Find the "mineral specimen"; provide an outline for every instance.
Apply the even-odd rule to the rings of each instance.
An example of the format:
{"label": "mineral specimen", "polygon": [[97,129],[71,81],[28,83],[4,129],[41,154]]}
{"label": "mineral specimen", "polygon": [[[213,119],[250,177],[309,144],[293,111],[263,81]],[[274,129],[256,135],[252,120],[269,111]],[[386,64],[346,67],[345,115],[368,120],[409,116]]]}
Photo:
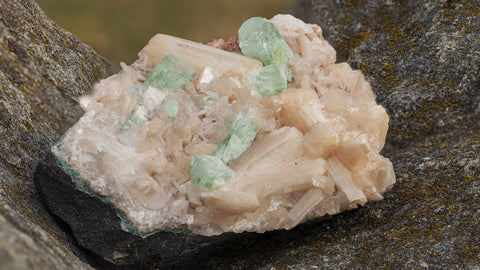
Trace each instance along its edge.
{"label": "mineral specimen", "polygon": [[245,22],[239,30],[238,44],[225,47],[242,49],[229,51],[165,35],[155,35],[139,54],[139,59],[129,66],[122,63],[122,71],[96,85],[92,94],[79,100],[85,114],[52,149],[60,164],[77,184],[106,198],[125,214],[132,228],[142,233],[170,229],[186,229],[200,235],[216,235],[224,232],[265,231],[293,227],[306,220],[354,208],[369,201],[382,199],[382,194],[396,182],[392,162],[378,154],[384,145],[389,119],[384,109],[376,104],[373,92],[361,72],[352,70],[346,63],[335,64],[335,50],[323,39],[320,26],[305,23],[289,15],[278,15],[270,20],[253,18]]}

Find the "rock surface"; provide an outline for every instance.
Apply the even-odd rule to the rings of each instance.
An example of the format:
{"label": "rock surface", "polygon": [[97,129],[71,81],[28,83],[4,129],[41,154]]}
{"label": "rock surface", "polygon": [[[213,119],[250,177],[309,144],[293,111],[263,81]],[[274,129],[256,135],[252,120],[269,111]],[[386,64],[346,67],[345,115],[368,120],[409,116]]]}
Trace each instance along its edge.
{"label": "rock surface", "polygon": [[392,160],[397,176],[397,183],[381,202],[305,225],[289,232],[267,233],[261,241],[222,252],[228,254],[237,250],[248,250],[248,253],[237,251],[235,256],[217,256],[201,266],[209,267],[228,263],[239,268],[253,266],[262,269],[282,268],[293,269],[329,269],[376,268],[438,269],[451,268],[478,269],[480,262],[480,174],[480,8],[477,1],[314,1],[299,3],[297,17],[320,24],[327,39],[338,52],[338,61],[346,60],[355,68],[360,68],[371,82],[379,103],[385,106],[391,118],[391,126],[384,155]]}
{"label": "rock surface", "polygon": [[[208,250],[177,263],[174,268],[251,269],[286,268],[290,269],[395,268],[456,268],[477,269],[480,264],[480,137],[480,50],[480,8],[475,1],[314,1],[303,1],[296,16],[320,24],[326,37],[338,51],[339,61],[346,60],[355,68],[363,70],[377,94],[377,101],[385,106],[391,117],[391,126],[384,155],[393,161],[398,182],[382,201],[351,211],[305,224],[290,231],[279,231],[256,235],[244,235],[239,239],[225,242],[218,250]],[[0,71],[2,90],[0,97],[0,134],[2,146],[0,177],[0,234],[4,236],[0,242],[0,268],[39,268],[79,269],[88,268],[86,253],[79,248],[45,210],[34,190],[31,180],[41,152],[49,147],[79,112],[75,104],[76,97],[86,93],[93,83],[105,74],[105,62],[88,48],[50,22],[32,1],[12,1],[2,0],[0,5]],[[155,258],[148,262],[152,269],[155,265]]]}
{"label": "rock surface", "polygon": [[35,189],[32,180],[34,171],[42,155],[69,125],[78,118],[80,109],[76,104],[76,97],[88,92],[94,82],[105,76],[109,64],[71,34],[61,29],[45,16],[36,3],[30,0],[20,1],[0,0],[0,147],[1,151],[0,166],[0,269],[86,269],[90,268],[86,261],[86,253],[76,245],[71,236],[63,230],[53,217],[49,215]]}
{"label": "rock surface", "polygon": [[367,205],[356,211],[347,212],[297,228],[291,231],[266,234],[262,240],[252,245],[246,245],[222,252],[229,254],[235,250],[249,250],[230,257],[220,255],[201,265],[205,267],[228,264],[240,268],[252,265],[260,269],[284,268],[289,269],[332,269],[371,268],[441,269],[450,268],[478,269],[480,262],[480,146],[480,8],[477,1],[326,1],[312,0],[299,3],[295,16],[320,25],[326,38],[337,51],[338,61],[348,61],[352,67],[361,69],[370,81],[380,103],[386,108],[391,118],[384,155],[393,162],[397,176],[397,183],[381,202]]}

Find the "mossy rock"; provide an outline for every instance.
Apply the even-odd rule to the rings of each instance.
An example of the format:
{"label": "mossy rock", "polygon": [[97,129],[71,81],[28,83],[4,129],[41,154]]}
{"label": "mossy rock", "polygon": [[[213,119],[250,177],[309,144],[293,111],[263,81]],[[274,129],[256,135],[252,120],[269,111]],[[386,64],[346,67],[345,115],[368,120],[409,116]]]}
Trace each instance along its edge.
{"label": "mossy rock", "polygon": [[36,3],[30,0],[21,1],[3,0],[0,5],[0,147],[0,236],[0,269],[89,269],[88,257],[72,238],[47,211],[33,184],[33,174],[43,154],[80,115],[81,111],[76,102],[77,96],[87,94],[94,83],[106,76],[110,66],[108,62],[72,35],[55,25],[41,10]]}
{"label": "mossy rock", "polygon": [[[198,249],[198,241],[216,244],[213,239],[192,241],[193,245],[175,246],[184,256],[175,261],[165,261],[164,257],[144,251],[146,247],[160,245],[174,234],[158,238],[138,238],[124,232],[126,249],[139,251],[133,259],[143,259],[142,267],[160,267],[169,262],[171,267],[182,268],[234,269],[309,268],[335,269],[344,268],[473,268],[480,266],[480,151],[480,8],[476,1],[313,1],[300,2],[294,15],[322,26],[326,39],[338,50],[338,58],[363,71],[373,87],[379,103],[386,107],[391,119],[384,155],[390,158],[395,166],[398,182],[382,201],[370,203],[364,207],[304,224],[289,231],[278,231],[261,234],[240,234],[213,249]],[[110,268],[114,266],[97,258],[80,246],[89,245],[79,238],[79,232],[90,237],[102,232],[98,226],[82,227],[78,220],[68,225],[50,215],[32,183],[33,175],[44,153],[79,116],[81,111],[76,104],[77,97],[87,93],[93,84],[108,73],[108,63],[85,45],[50,21],[32,0],[19,1],[3,0],[0,13],[0,82],[2,89],[0,96],[0,133],[2,148],[0,163],[0,236],[0,268],[61,269]],[[125,259],[121,250],[105,259],[129,264],[135,261]],[[113,221],[111,228],[119,228],[116,213],[100,208]],[[94,238],[90,245],[96,245],[106,251],[111,243]],[[61,190],[58,183],[48,182],[53,190]],[[138,247],[127,239],[137,239]],[[172,243],[178,243],[179,238],[171,238]],[[176,234],[183,240],[189,236]]]}

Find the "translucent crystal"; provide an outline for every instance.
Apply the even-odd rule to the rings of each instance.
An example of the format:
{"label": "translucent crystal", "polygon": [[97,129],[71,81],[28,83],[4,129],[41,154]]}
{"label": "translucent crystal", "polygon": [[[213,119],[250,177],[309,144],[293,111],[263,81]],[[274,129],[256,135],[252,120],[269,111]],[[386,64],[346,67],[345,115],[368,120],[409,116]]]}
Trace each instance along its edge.
{"label": "translucent crystal", "polygon": [[327,159],[330,166],[328,170],[328,173],[332,179],[336,182],[337,186],[344,192],[349,202],[349,203],[356,202],[362,204],[366,202],[367,200],[362,190],[358,188],[352,180],[351,171],[346,168],[336,157],[331,157]]}
{"label": "translucent crystal", "polygon": [[176,117],[178,113],[178,111],[179,105],[177,100],[173,99],[167,99],[162,102],[162,107],[163,109],[166,113],[168,117]]}
{"label": "translucent crystal", "polygon": [[287,216],[290,220],[290,224],[289,228],[292,228],[297,225],[303,220],[305,219],[307,215],[321,203],[325,197],[322,189],[312,189],[307,191],[293,207],[289,212]]}
{"label": "translucent crystal", "polygon": [[236,117],[229,125],[230,130],[227,136],[220,144],[215,155],[221,159],[225,164],[230,164],[234,159],[238,157],[246,150],[250,147],[252,141],[255,137],[258,131],[258,127],[252,123],[250,121],[247,115],[240,113]]}
{"label": "translucent crystal", "polygon": [[191,174],[191,180],[194,185],[201,186],[212,189],[216,188],[224,184],[226,180],[232,176],[234,172],[227,166],[222,162],[222,160],[215,156],[203,155],[198,155],[193,157],[189,170]]}
{"label": "translucent crystal", "polygon": [[159,89],[170,88],[179,88],[187,82],[193,79],[196,73],[183,60],[172,54],[167,54],[148,75],[144,83],[148,85]]}
{"label": "translucent crystal", "polygon": [[284,125],[296,127],[299,130],[305,133],[315,124],[323,121],[326,117],[323,111],[324,103],[323,105],[314,89],[304,89],[298,88],[296,89],[287,89],[283,91],[278,95],[272,98],[278,103],[281,108],[279,113],[279,117]]}
{"label": "translucent crystal", "polygon": [[246,78],[250,86],[257,91],[260,95],[265,96],[270,96],[275,95],[287,87],[287,78],[285,74],[282,70],[276,63],[263,67],[248,74],[247,74]]}
{"label": "translucent crystal", "polygon": [[209,91],[207,91],[203,96],[200,102],[200,107],[202,110],[205,106],[210,105],[215,103],[215,101],[218,101],[220,97],[219,97],[218,93]]}
{"label": "translucent crystal", "polygon": [[[146,89],[141,92],[137,92],[136,95],[138,96],[137,103],[143,104],[143,105],[147,111],[148,112],[154,112],[157,107],[162,104],[162,102],[168,93],[164,91],[159,91],[159,89],[152,87],[147,87]],[[138,89],[140,88],[135,88]]]}
{"label": "translucent crystal", "polygon": [[122,132],[126,132],[128,130],[133,126],[138,124],[139,123],[147,121],[146,114],[147,116],[147,112],[145,108],[146,107],[137,104],[134,108],[127,121],[123,124],[122,128]]}
{"label": "translucent crystal", "polygon": [[244,75],[253,69],[262,67],[262,63],[254,59],[235,53],[228,52],[199,43],[163,34],[156,34],[149,42],[147,46],[140,51],[139,55],[142,62],[149,66],[154,66],[164,57],[168,54],[173,54],[184,60],[197,73],[201,75],[206,66],[211,68],[208,72],[216,76],[221,76],[224,74],[233,74]]}
{"label": "translucent crystal", "polygon": [[242,50],[242,53],[247,56],[261,61],[265,66],[275,63],[281,66],[285,65],[294,55],[294,54],[281,35],[273,23],[264,18],[258,17],[253,17],[243,23],[238,31],[239,37],[239,45]]}

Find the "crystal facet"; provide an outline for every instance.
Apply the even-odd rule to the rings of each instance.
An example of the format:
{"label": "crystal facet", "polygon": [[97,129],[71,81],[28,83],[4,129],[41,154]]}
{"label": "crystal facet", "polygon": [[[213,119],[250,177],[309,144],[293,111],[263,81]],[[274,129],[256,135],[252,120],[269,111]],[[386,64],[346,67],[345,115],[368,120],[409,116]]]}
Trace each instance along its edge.
{"label": "crystal facet", "polygon": [[134,108],[133,111],[128,119],[124,124],[122,127],[122,131],[124,132],[128,130],[133,126],[141,122],[143,122],[147,120],[146,116],[147,114],[145,107],[137,104]]}
{"label": "crystal facet", "polygon": [[242,53],[247,56],[261,61],[265,65],[269,65],[273,63],[280,65],[286,64],[290,58],[294,57],[294,54],[281,35],[273,23],[264,18],[258,17],[253,17],[244,22],[238,31],[239,37],[239,45],[242,50]]}
{"label": "crystal facet", "polygon": [[276,63],[263,67],[259,70],[255,70],[245,76],[245,77],[250,86],[254,89],[262,96],[270,96],[278,94],[279,92],[287,87],[287,78],[285,74],[282,70]]}
{"label": "crystal facet", "polygon": [[166,113],[168,117],[176,117],[178,113],[178,109],[179,105],[177,100],[171,99],[167,99],[162,102],[162,106]]}
{"label": "crystal facet", "polygon": [[243,152],[249,148],[258,131],[258,127],[251,123],[247,116],[241,113],[236,116],[236,117],[229,125],[230,130],[227,136],[219,145],[217,151],[215,155],[221,159],[224,163],[228,165],[235,159],[240,156]]}
{"label": "crystal facet", "polygon": [[215,156],[201,155],[196,156],[192,157],[192,161],[189,170],[191,174],[191,180],[194,185],[201,186],[211,189],[216,188],[224,184],[227,179],[231,177],[234,173],[231,169],[222,162],[222,160]]}
{"label": "crystal facet", "polygon": [[172,54],[167,54],[150,73],[145,80],[145,84],[155,87],[159,89],[170,88],[180,88],[184,84],[189,81],[193,79],[196,74],[183,60]]}

